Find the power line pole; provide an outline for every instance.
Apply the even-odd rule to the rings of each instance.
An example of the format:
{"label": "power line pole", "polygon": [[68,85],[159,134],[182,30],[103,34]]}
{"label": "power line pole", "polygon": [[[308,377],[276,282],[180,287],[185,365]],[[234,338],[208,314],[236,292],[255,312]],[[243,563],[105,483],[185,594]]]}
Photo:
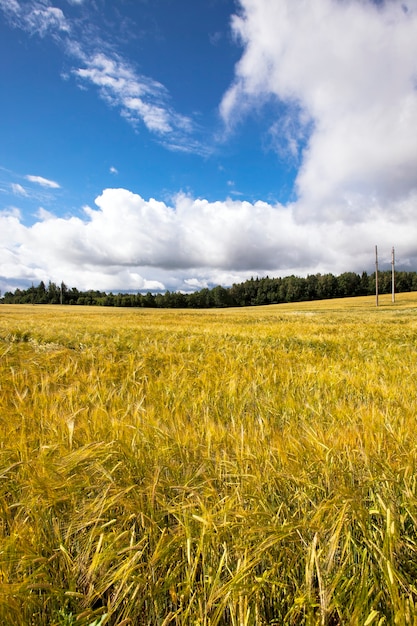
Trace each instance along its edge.
{"label": "power line pole", "polygon": [[395,251],[393,246],[392,249],[392,255],[391,259],[392,267],[392,301],[394,304],[395,300]]}
{"label": "power line pole", "polygon": [[376,299],[376,306],[378,307],[379,302],[378,301],[378,256],[377,245],[375,245],[375,279]]}

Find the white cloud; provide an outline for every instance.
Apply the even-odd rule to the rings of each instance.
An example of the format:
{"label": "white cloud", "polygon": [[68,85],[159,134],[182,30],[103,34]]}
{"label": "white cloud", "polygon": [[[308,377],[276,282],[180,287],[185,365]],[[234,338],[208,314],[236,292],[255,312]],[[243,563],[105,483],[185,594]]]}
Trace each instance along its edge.
{"label": "white cloud", "polygon": [[25,19],[27,28],[32,32],[36,32],[43,36],[49,31],[53,33],[56,31],[61,31],[66,33],[70,33],[70,27],[61,9],[54,7],[46,7],[40,3],[34,3],[31,11],[26,14]]}
{"label": "white cloud", "polygon": [[25,178],[29,181],[33,183],[38,184],[43,187],[45,188],[52,189],[56,189],[60,188],[60,185],[56,182],[52,180],[47,179],[43,177],[34,175],[26,175]]}
{"label": "white cloud", "polygon": [[125,60],[114,54],[110,55],[100,52],[90,57],[81,53],[85,66],[72,71],[83,83],[89,83],[98,87],[100,94],[110,105],[119,107],[123,116],[135,126],[140,120],[149,131],[161,137],[168,148],[191,152],[206,152],[208,148],[203,148],[198,141],[191,139],[191,134],[196,131],[192,118],[177,114],[168,104],[168,92],[162,84],[146,76],[138,74]]}
{"label": "white cloud", "polygon": [[0,212],[0,216],[2,219],[5,218],[12,218],[16,220],[19,223],[22,217],[20,209],[16,207],[10,207],[1,211]]}
{"label": "white cloud", "polygon": [[24,197],[28,196],[28,194],[25,188],[21,185],[17,183],[12,183],[11,185],[12,191],[15,195],[26,196]]}
{"label": "white cloud", "polygon": [[62,10],[56,7],[50,6],[40,0],[33,0],[30,2],[20,3],[16,0],[0,0],[0,7],[12,22],[16,26],[28,31],[33,34],[37,33],[42,37],[49,33],[54,37],[59,33],[69,33],[71,29],[69,24]]}
{"label": "white cloud", "polygon": [[41,221],[45,221],[51,219],[56,219],[56,216],[52,213],[44,209],[43,207],[39,207],[38,211],[37,211],[36,215],[40,220]]}
{"label": "white cloud", "polygon": [[289,154],[295,155],[302,151],[296,186],[300,201],[296,209],[297,219],[362,221],[369,205],[376,203],[392,206],[389,200],[407,199],[417,188],[417,143],[414,136],[417,123],[417,3],[392,0],[377,4],[369,0],[317,0],[313,2],[296,2],[289,0],[240,0],[241,13],[233,17],[233,31],[244,47],[244,52],[236,68],[235,79],[221,102],[221,112],[226,122],[239,118],[262,101],[275,99],[286,105],[284,118],[279,113],[271,128],[271,136],[280,152],[285,144]]}
{"label": "white cloud", "polygon": [[0,212],[0,262],[4,279],[0,286],[2,290],[13,280],[61,280],[80,289],[95,288],[106,290],[187,290],[204,285],[238,282],[254,275],[302,275],[319,272],[372,271],[374,244],[379,245],[381,265],[389,262],[391,246],[395,244],[399,264],[413,268],[417,262],[417,224],[411,220],[417,200],[417,193],[400,204],[393,202],[389,217],[376,204],[360,222],[348,225],[342,220],[316,224],[298,221],[296,205],[286,207],[260,202],[253,203],[234,200],[215,202],[179,195],[171,205],[151,199],[147,200],[125,189],[106,189],[96,200],[96,208],[84,207],[84,218],[58,218],[42,209],[38,214],[39,220],[30,227],[24,226],[18,213]]}
{"label": "white cloud", "polygon": [[18,1],[16,0],[0,0],[0,8],[4,11],[6,15],[11,16],[16,16],[20,14],[21,8]]}
{"label": "white cloud", "polygon": [[[209,148],[196,138],[198,128],[191,117],[177,113],[169,103],[169,93],[161,83],[136,71],[134,67],[114,50],[114,46],[103,41],[99,33],[95,31],[91,19],[88,27],[83,27],[82,22],[71,21],[60,8],[50,6],[48,0],[29,0],[20,3],[16,0],[0,0],[0,7],[13,25],[30,33],[42,36],[49,34],[78,65],[64,75],[75,75],[81,85],[94,85],[104,100],[110,105],[118,108],[122,116],[135,127],[142,122],[150,133],[155,134],[165,147],[171,150],[208,154]],[[70,4],[82,4],[84,0],[70,0]]]}
{"label": "white cloud", "polygon": [[112,165],[109,169],[110,173],[117,175],[118,173],[118,169],[113,166]]}

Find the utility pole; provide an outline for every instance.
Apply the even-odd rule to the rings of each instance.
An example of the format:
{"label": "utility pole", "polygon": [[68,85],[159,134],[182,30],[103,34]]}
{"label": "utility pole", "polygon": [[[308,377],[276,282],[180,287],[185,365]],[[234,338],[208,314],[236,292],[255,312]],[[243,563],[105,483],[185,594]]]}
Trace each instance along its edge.
{"label": "utility pole", "polygon": [[396,302],[395,301],[395,251],[393,246],[392,249],[392,255],[391,259],[392,267],[392,303]]}
{"label": "utility pole", "polygon": [[378,301],[378,256],[377,245],[375,245],[375,279],[376,299],[376,306],[378,307],[379,302]]}

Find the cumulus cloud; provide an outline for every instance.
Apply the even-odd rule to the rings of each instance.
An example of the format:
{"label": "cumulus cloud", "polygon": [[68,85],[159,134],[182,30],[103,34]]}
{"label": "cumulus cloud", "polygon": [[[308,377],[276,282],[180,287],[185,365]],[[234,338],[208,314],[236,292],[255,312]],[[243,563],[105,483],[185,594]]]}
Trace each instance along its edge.
{"label": "cumulus cloud", "polygon": [[285,207],[261,202],[252,203],[228,199],[222,202],[215,202],[178,195],[171,205],[151,199],[146,200],[139,195],[125,189],[106,189],[95,201],[95,207],[84,207],[84,217],[59,218],[42,209],[38,214],[38,221],[31,226],[24,226],[17,212],[0,213],[0,264],[9,281],[2,284],[3,291],[12,279],[65,281],[68,285],[83,289],[156,291],[165,289],[189,291],[210,284],[230,284],[244,280],[252,275],[279,275],[316,273],[372,270],[374,245],[378,242],[383,267],[385,252],[388,264],[391,247],[395,242],[399,264],[413,266],[417,261],[417,226],[397,217],[412,211],[417,199],[417,194],[404,206],[395,206],[390,220],[375,206],[363,220],[347,227],[342,220],[316,225],[298,221],[295,205]]}
{"label": "cumulus cloud", "polygon": [[[232,30],[245,49],[236,67],[234,81],[224,96],[220,108],[224,120],[229,124],[263,101],[276,101],[280,103],[279,113],[270,130],[279,151],[285,145],[289,154],[301,154],[301,161],[296,183],[299,202],[296,211],[298,219],[354,222],[369,218],[368,207],[378,202],[381,209],[391,209],[393,200],[407,199],[417,188],[417,143],[414,136],[417,123],[417,3],[391,0],[382,3],[365,0],[298,2],[291,0],[240,0],[241,11],[232,20]],[[282,117],[282,104],[286,113]]]}
{"label": "cumulus cloud", "polygon": [[52,180],[47,179],[41,176],[33,175],[26,175],[26,179],[31,182],[39,185],[42,187],[50,189],[56,189],[60,188],[60,185],[56,182]]}

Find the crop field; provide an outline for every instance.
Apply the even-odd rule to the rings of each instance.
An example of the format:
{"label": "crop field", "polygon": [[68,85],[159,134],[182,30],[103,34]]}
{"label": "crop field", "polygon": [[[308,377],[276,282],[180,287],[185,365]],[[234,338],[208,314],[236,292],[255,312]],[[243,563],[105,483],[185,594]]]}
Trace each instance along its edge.
{"label": "crop field", "polygon": [[0,311],[0,624],[7,626],[115,626],[388,625],[417,624],[417,292],[390,297],[362,298],[236,309],[208,310],[121,309],[94,307],[2,305]]}

